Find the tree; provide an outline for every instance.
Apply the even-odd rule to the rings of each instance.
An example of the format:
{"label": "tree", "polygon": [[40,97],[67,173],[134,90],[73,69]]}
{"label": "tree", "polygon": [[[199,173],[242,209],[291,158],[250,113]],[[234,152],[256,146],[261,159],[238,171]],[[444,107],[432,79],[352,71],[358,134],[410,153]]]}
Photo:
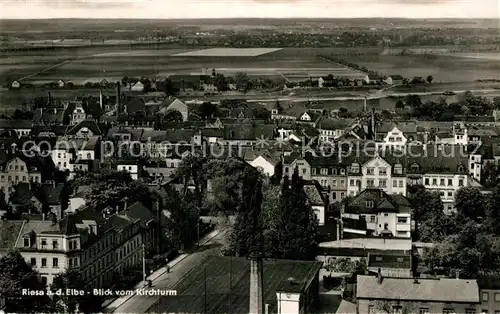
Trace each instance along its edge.
{"label": "tree", "polygon": [[203,102],[202,104],[195,109],[195,113],[196,113],[204,120],[212,118],[217,114],[218,109],[216,104],[209,102]]}
{"label": "tree", "polygon": [[485,225],[490,233],[495,234],[500,234],[500,185],[497,185],[494,190],[488,201],[486,206]]}
{"label": "tree", "polygon": [[18,251],[11,251],[0,259],[0,291],[0,295],[5,296],[5,308],[2,310],[8,313],[21,313],[44,312],[52,311],[52,301],[48,296],[44,295],[31,296],[22,294],[22,289],[27,289],[31,291],[43,291],[47,288],[39,281],[38,273],[31,268]]}
{"label": "tree", "polygon": [[498,97],[494,97],[493,100],[494,107],[497,111],[498,110],[500,109],[500,96],[496,96]]}
{"label": "tree", "polygon": [[431,84],[433,80],[433,76],[429,75],[426,77],[426,81],[430,84]]}
{"label": "tree", "polygon": [[455,197],[455,207],[457,211],[459,218],[467,218],[472,220],[477,221],[479,217],[484,217],[485,210],[484,209],[484,198],[479,189],[471,187],[465,187],[458,190]]}
{"label": "tree", "polygon": [[242,183],[242,196],[237,215],[235,224],[232,231],[234,250],[237,256],[249,256],[252,254],[264,254],[264,240],[263,235],[264,229],[262,217],[262,181],[260,173],[255,169],[247,168]]}
{"label": "tree", "polygon": [[253,110],[253,114],[255,119],[269,120],[271,117],[271,112],[268,110],[264,108],[254,108]]}
{"label": "tree", "polygon": [[148,185],[140,180],[133,180],[128,172],[115,170],[103,167],[99,173],[84,173],[75,179],[71,184],[73,192],[79,185],[89,185],[90,188],[85,197],[89,205],[99,210],[106,210],[106,212],[113,213],[117,207],[121,208],[126,201],[130,205],[138,201],[142,202],[148,208],[152,208],[152,201],[151,192]]}
{"label": "tree", "polygon": [[264,227],[264,250],[266,258],[276,258],[279,256],[280,234],[281,209],[279,204],[280,200],[280,187],[269,184],[269,182],[264,182],[262,190],[263,194],[262,208],[262,212]]}
{"label": "tree", "polygon": [[177,110],[168,110],[165,114],[162,120],[163,122],[172,123],[179,123],[183,122],[183,117],[181,113]]}
{"label": "tree", "polygon": [[[92,289],[83,279],[80,272],[74,269],[70,269],[55,276],[50,290],[53,292],[53,300],[55,304],[56,311],[67,313],[96,313],[101,311],[102,298],[93,294]],[[65,294],[66,289],[71,289],[82,290],[86,292],[84,295],[69,296]]]}
{"label": "tree", "polygon": [[318,223],[315,215],[304,191],[304,181],[298,176],[298,169],[295,169],[290,186],[283,185],[282,198],[280,202],[282,207],[282,222],[281,226],[282,234],[281,244],[282,252],[282,258],[289,259],[301,259],[305,260],[314,259],[316,251],[316,242],[318,231]]}
{"label": "tree", "polygon": [[167,222],[167,229],[169,232],[169,240],[174,247],[181,249],[192,244],[198,240],[199,217],[199,209],[196,205],[196,201],[192,192],[187,189],[180,192],[170,186],[166,186],[165,189],[166,194],[164,200],[165,206],[169,211]]}
{"label": "tree", "polygon": [[235,76],[235,84],[237,89],[240,90],[246,90],[250,81],[246,73],[238,72]]}

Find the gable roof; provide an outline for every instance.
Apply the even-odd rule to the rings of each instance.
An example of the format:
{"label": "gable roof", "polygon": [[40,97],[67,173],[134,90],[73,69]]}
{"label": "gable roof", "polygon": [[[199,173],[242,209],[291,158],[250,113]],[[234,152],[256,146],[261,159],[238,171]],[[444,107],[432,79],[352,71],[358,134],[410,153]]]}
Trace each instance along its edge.
{"label": "gable roof", "polygon": [[[356,195],[348,205],[345,212],[350,212],[358,214],[375,214],[381,212],[408,213],[411,213],[411,206],[408,200],[403,195],[390,195],[380,189],[365,189],[360,194]],[[367,202],[369,201],[373,202],[373,206],[367,207]]]}
{"label": "gable roof", "polygon": [[357,289],[356,294],[358,299],[407,300],[421,301],[425,302],[462,303],[479,303],[479,289],[476,280],[454,279],[430,279],[418,278],[416,282],[411,278],[384,278],[379,285],[377,277],[373,276],[367,276],[357,275]]}
{"label": "gable roof", "polygon": [[75,135],[83,128],[87,128],[96,136],[104,135],[103,134],[100,127],[99,126],[95,121],[91,120],[84,120],[79,123],[73,127],[68,130],[66,134],[69,135]]}

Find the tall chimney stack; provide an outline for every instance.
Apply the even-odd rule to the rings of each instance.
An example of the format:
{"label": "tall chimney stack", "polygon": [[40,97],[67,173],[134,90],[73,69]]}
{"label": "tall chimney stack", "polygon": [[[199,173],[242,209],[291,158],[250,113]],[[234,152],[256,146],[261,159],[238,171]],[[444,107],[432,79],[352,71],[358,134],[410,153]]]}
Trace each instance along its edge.
{"label": "tall chimney stack", "polygon": [[250,268],[250,287],[249,314],[264,314],[263,291],[263,260],[260,254],[252,254],[250,257],[251,261]]}
{"label": "tall chimney stack", "polygon": [[121,108],[121,91],[120,82],[116,82],[116,115],[119,116]]}

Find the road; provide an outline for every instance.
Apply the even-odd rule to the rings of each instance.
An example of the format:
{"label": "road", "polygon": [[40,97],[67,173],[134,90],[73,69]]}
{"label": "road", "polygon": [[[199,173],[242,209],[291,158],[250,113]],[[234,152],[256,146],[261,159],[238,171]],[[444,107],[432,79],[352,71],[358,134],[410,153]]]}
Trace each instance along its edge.
{"label": "road", "polygon": [[[267,95],[263,94],[259,95],[244,95],[208,96],[203,98],[204,101],[219,101],[222,99],[245,99],[249,102],[273,102],[277,101],[284,102],[296,102],[319,101],[344,101],[353,100],[374,99],[379,99],[389,97],[403,97],[409,95],[417,95],[421,96],[430,95],[442,95],[446,91],[421,92],[399,93],[395,93],[388,90],[381,91],[373,92],[358,95],[360,96],[334,96],[334,97],[325,95],[317,96],[286,96],[269,94]],[[499,94],[500,90],[496,89],[483,89],[479,90],[470,90],[471,93],[486,96],[489,94],[493,94],[492,96]],[[466,93],[465,89],[464,90],[451,91],[457,94]]]}
{"label": "road", "polygon": [[[225,234],[224,232],[220,232],[213,238],[207,241],[200,246],[200,248],[193,253],[189,254],[171,269],[170,273],[165,273],[153,280],[151,289],[163,289],[168,290],[173,289],[178,282],[192,269],[201,263],[203,259],[209,255],[216,254],[220,254],[220,241],[224,238]],[[159,296],[143,296],[135,295],[121,305],[115,308],[108,308],[105,312],[122,313],[145,313],[159,300]]]}
{"label": "road", "polygon": [[42,70],[24,77],[18,79],[17,81],[21,81],[38,75],[48,71],[51,69],[61,66],[73,60],[66,60],[62,62],[60,62],[58,63],[50,66]]}

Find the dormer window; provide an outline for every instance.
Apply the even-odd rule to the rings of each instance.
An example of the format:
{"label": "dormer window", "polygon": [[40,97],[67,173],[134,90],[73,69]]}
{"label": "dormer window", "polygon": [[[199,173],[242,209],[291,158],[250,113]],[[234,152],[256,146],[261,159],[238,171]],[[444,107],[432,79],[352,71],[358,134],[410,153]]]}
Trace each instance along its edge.
{"label": "dormer window", "polygon": [[359,173],[359,164],[355,163],[354,162],[351,166],[351,172],[354,173]]}
{"label": "dormer window", "polygon": [[464,166],[463,165],[459,165],[458,168],[458,172],[463,173],[464,171]]}
{"label": "dormer window", "polygon": [[24,246],[24,247],[28,247],[32,246],[30,244],[30,239],[28,238],[24,238],[24,244],[23,242]]}
{"label": "dormer window", "polygon": [[366,201],[366,208],[373,208],[374,206],[374,202],[370,200],[371,201]]}
{"label": "dormer window", "polygon": [[400,164],[396,164],[394,168],[394,173],[397,174],[402,174],[402,165]]}
{"label": "dormer window", "polygon": [[411,169],[414,171],[418,171],[420,167],[419,166],[419,165],[415,163],[411,165]]}

